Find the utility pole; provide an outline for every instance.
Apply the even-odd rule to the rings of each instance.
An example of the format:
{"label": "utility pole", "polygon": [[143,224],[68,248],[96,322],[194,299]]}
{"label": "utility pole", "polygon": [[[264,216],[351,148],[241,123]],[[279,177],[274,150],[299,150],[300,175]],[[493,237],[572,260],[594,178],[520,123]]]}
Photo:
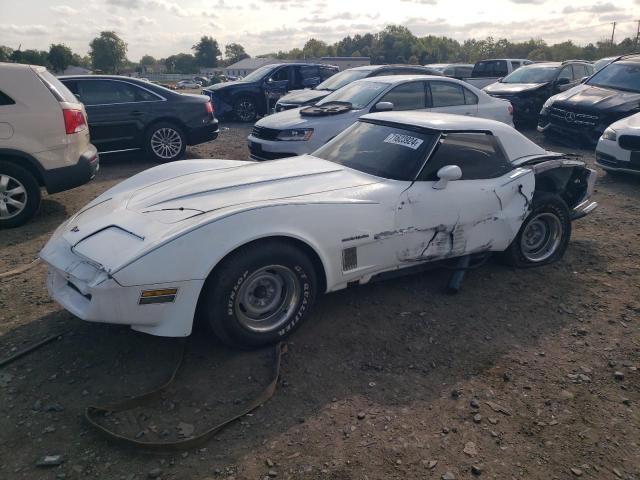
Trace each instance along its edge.
{"label": "utility pole", "polygon": [[640,20],[636,20],[637,24],[637,32],[635,41],[634,52],[637,52],[638,48],[638,43],[640,36]]}
{"label": "utility pole", "polygon": [[613,51],[614,41],[614,37],[616,25],[617,22],[613,21],[615,22],[612,22],[613,27],[612,31],[611,42],[611,47]]}

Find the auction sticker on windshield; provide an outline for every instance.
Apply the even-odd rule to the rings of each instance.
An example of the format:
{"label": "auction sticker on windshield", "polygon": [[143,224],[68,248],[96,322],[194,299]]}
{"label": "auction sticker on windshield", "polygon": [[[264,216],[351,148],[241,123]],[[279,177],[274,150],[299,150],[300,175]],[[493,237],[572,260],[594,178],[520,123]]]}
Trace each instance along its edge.
{"label": "auction sticker on windshield", "polygon": [[387,136],[384,141],[386,143],[401,145],[412,149],[417,150],[423,142],[423,140],[409,135],[404,134],[392,133]]}

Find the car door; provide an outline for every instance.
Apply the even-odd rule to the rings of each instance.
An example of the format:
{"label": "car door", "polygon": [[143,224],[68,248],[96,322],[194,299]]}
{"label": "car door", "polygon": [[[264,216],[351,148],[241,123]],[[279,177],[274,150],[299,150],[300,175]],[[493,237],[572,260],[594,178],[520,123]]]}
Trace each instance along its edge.
{"label": "car door", "polygon": [[429,110],[432,112],[439,112],[453,114],[476,116],[478,112],[478,97],[470,91],[458,83],[437,80],[439,81],[429,81],[429,91],[428,98]]}
{"label": "car door", "polygon": [[154,101],[150,101],[149,93],[145,94],[135,86],[127,82],[109,79],[82,79],[77,81],[77,89],[80,100],[85,104],[92,143],[102,152],[125,150],[139,148],[142,144],[142,138],[145,126],[152,112]]}
{"label": "car door", "polygon": [[[506,249],[517,233],[531,201],[535,182],[533,172],[529,169],[513,169],[494,135],[477,132],[443,134],[415,182],[402,193],[396,215],[395,230],[404,232],[397,240],[396,252],[400,262],[427,261],[449,258],[482,251],[497,251]],[[434,188],[438,180],[437,171],[446,165],[458,165],[463,173],[461,179],[448,182],[444,188]]]}
{"label": "car door", "polygon": [[427,105],[426,100],[426,83],[423,81],[415,81],[400,84],[394,87],[382,96],[376,103],[383,102],[392,102],[394,111],[419,110],[426,109]]}

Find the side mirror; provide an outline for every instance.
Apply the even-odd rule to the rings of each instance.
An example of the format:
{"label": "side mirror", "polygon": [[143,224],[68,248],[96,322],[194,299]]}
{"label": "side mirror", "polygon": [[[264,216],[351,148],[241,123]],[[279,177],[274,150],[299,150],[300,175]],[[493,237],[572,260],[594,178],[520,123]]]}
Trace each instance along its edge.
{"label": "side mirror", "polygon": [[566,85],[570,83],[570,79],[566,78],[561,78],[556,80],[556,85],[560,86],[562,85]]}
{"label": "side mirror", "polygon": [[266,82],[267,83],[272,83],[274,82],[273,77],[272,79],[271,77],[267,79]]}
{"label": "side mirror", "polygon": [[453,181],[458,180],[462,177],[462,172],[459,166],[455,165],[448,165],[443,167],[438,170],[437,175],[439,179],[433,186],[434,189],[445,189],[449,181]]}
{"label": "side mirror", "polygon": [[586,77],[582,77],[579,82],[581,84],[585,83],[586,81],[589,77],[590,76],[584,76]]}
{"label": "side mirror", "polygon": [[394,104],[391,102],[382,101],[384,102],[378,102],[374,107],[373,111],[375,112],[379,112],[392,111],[394,108]]}

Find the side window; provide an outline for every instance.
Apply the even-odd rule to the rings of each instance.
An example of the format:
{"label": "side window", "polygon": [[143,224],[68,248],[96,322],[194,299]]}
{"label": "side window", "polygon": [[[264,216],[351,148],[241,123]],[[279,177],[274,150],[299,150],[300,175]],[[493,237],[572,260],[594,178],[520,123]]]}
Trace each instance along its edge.
{"label": "side window", "polygon": [[454,72],[454,76],[460,78],[462,78],[471,77],[472,67],[455,67]]}
{"label": "side window", "polygon": [[318,67],[312,66],[303,66],[299,68],[300,75],[303,80],[317,78],[319,77],[319,71]]}
{"label": "side window", "polygon": [[320,67],[320,73],[321,81],[323,81],[329,78],[338,72],[336,70],[324,67]]}
{"label": "side window", "polygon": [[448,66],[450,67],[445,68],[442,73],[446,76],[453,76],[455,75],[456,67],[452,66]]}
{"label": "side window", "polygon": [[585,65],[586,75],[587,76],[589,76],[593,75],[595,69],[594,65]]}
{"label": "side window", "polygon": [[274,81],[287,81],[289,78],[289,67],[285,67],[278,69],[272,76],[271,74],[271,79]]}
{"label": "side window", "polygon": [[462,172],[462,180],[486,179],[499,177],[514,169],[505,157],[494,136],[482,133],[455,133],[444,136],[419,176],[419,180],[426,181],[438,181],[437,173],[440,168],[449,165],[458,165]]}
{"label": "side window", "polygon": [[426,107],[426,95],[424,82],[412,82],[399,85],[394,88],[385,95],[380,101],[393,103],[394,107],[393,111],[421,109]]}
{"label": "side window", "polygon": [[10,105],[15,104],[15,101],[12,99],[7,95],[1,91],[0,92],[0,106]]}
{"label": "side window", "polygon": [[558,75],[558,80],[563,79],[567,79],[570,81],[574,80],[573,79],[573,73],[572,69],[570,65],[567,65],[562,69]]}
{"label": "side window", "polygon": [[62,82],[74,95],[78,95],[78,90],[77,81],[73,80],[66,80]]}
{"label": "side window", "polygon": [[85,80],[83,81],[78,81],[78,88],[81,100],[86,106],[97,105],[101,105],[136,102],[136,97],[134,87],[129,84],[117,81],[101,80]]}
{"label": "side window", "polygon": [[160,100],[160,98],[154,94],[148,91],[138,87],[134,87],[136,97],[136,101],[156,101]]}
{"label": "side window", "polygon": [[433,81],[435,82],[430,82],[432,106],[433,108],[453,106],[464,105],[465,103],[465,96],[462,86],[454,83]]}
{"label": "side window", "polygon": [[521,66],[521,62],[519,61],[511,61],[513,71],[514,70],[515,70]]}
{"label": "side window", "polygon": [[463,88],[465,100],[465,104],[468,105],[474,105],[479,103],[479,100],[477,95],[466,88]]}

